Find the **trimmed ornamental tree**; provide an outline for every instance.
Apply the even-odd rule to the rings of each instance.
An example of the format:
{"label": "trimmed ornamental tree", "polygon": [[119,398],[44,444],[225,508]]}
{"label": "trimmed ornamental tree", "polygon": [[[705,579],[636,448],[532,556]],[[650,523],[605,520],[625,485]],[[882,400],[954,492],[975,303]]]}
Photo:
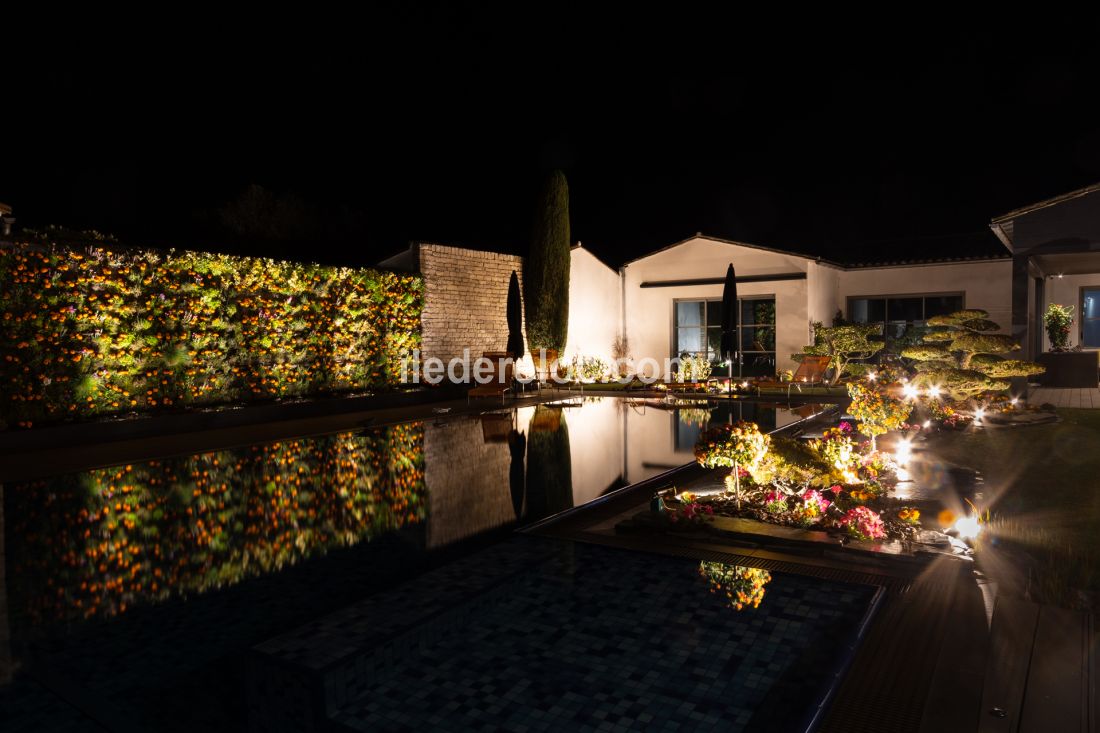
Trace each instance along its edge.
{"label": "trimmed ornamental tree", "polygon": [[544,185],[535,210],[530,250],[525,264],[524,277],[526,329],[529,346],[537,362],[540,350],[561,352],[567,339],[570,262],[570,232],[568,184],[562,171],[554,171]]}
{"label": "trimmed ornamental tree", "polygon": [[871,337],[878,334],[880,327],[876,324],[844,324],[827,327],[816,321],[813,325],[815,344],[803,348],[802,354],[795,354],[791,357],[798,362],[805,355],[829,356],[833,373],[829,381],[829,385],[836,385],[844,374],[855,374],[863,365],[854,362],[858,359],[868,359],[883,348],[884,343],[871,341]]}
{"label": "trimmed ornamental tree", "polygon": [[924,335],[922,344],[903,349],[902,356],[915,362],[917,373],[912,381],[915,385],[927,387],[935,386],[955,399],[964,399],[986,391],[1004,391],[1010,387],[1009,378],[1030,376],[1044,372],[1044,367],[1032,362],[1008,359],[1003,356],[1021,348],[1011,336],[995,333],[1000,327],[988,318],[988,314],[985,310],[970,309],[928,319],[929,332]]}
{"label": "trimmed ornamental tree", "polygon": [[731,473],[738,510],[741,504],[740,469],[753,470],[767,454],[771,436],[761,433],[756,423],[742,421],[735,424],[724,424],[704,432],[697,441],[694,452],[697,462],[705,468],[729,467],[733,469]]}
{"label": "trimmed ornamental tree", "polygon": [[851,400],[847,411],[858,420],[857,429],[871,440],[872,451],[876,449],[876,436],[901,427],[908,418],[912,410],[912,403],[897,396],[900,385],[884,370],[881,377],[875,380],[868,379],[848,384],[848,390]]}

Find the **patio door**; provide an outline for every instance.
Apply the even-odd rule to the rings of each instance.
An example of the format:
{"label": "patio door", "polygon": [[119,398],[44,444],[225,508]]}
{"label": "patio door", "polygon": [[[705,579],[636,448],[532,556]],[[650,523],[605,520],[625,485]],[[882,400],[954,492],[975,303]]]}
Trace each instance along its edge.
{"label": "patio door", "polygon": [[[773,375],[775,371],[776,329],[774,296],[739,298],[738,326],[740,358],[733,370],[735,376]],[[720,300],[676,300],[674,306],[673,356],[705,356],[714,363],[718,363],[721,338],[720,317]],[[716,375],[725,373],[724,369],[716,370]]]}
{"label": "patio door", "polygon": [[1100,286],[1081,288],[1080,319],[1080,345],[1085,348],[1100,348]]}

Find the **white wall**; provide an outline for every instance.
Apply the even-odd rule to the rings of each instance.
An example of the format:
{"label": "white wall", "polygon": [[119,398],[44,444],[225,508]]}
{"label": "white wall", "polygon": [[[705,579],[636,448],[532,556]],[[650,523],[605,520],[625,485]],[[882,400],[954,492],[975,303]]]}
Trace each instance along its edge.
{"label": "white wall", "polygon": [[827,326],[831,324],[838,308],[844,309],[839,300],[840,277],[844,274],[841,270],[835,267],[814,262],[807,262],[807,273],[808,321],[813,322],[820,322]]}
{"label": "white wall", "polygon": [[837,306],[847,314],[847,301],[848,297],[965,292],[964,307],[983,309],[989,312],[990,318],[1001,326],[1002,332],[1011,333],[1011,261],[992,261],[988,262],[958,263],[922,266],[867,268],[840,272]]}
{"label": "white wall", "polygon": [[[805,272],[810,261],[800,256],[781,254],[704,238],[696,237],[681,244],[631,263],[624,267],[626,331],[632,356],[637,360],[648,356],[662,362],[673,355],[673,302],[682,299],[721,299],[722,284],[650,288],[640,288],[641,282],[724,277],[728,264],[733,263],[738,276],[778,274]],[[795,368],[790,356],[808,342],[807,280],[738,283],[738,296],[774,296],[776,300],[777,340],[776,347],[777,369]]]}
{"label": "white wall", "polygon": [[621,322],[621,291],[619,273],[609,267],[580,245],[571,248],[571,262],[569,296],[569,316],[567,342],[561,357],[566,363],[575,356],[596,356],[611,364],[612,360],[612,344],[619,334]]}
{"label": "white wall", "polygon": [[[1079,343],[1081,310],[1080,295],[1080,287],[1100,287],[1100,273],[1096,274],[1070,275],[1048,277],[1045,281],[1045,301],[1043,305],[1044,313],[1048,304],[1055,303],[1074,307],[1074,319],[1070,332],[1069,346],[1074,347]],[[1041,322],[1037,327],[1043,330],[1043,350],[1049,350],[1050,344],[1045,332],[1045,327]]]}

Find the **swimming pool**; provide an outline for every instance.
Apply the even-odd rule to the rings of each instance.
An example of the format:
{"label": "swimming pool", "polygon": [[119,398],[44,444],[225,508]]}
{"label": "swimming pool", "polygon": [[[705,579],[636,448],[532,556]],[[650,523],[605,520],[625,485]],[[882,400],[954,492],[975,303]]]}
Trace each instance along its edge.
{"label": "swimming pool", "polygon": [[[266,730],[299,730],[289,722],[309,719],[310,711],[285,701],[308,699],[308,687],[325,690],[323,708],[311,713],[331,720],[339,730],[733,730],[804,731],[812,726],[879,598],[876,587],[563,541],[518,537],[507,541],[509,557],[527,554],[533,559],[520,572],[496,562],[493,554],[469,560],[470,591],[437,606],[435,588],[450,588],[459,567],[422,580],[391,601],[384,595],[259,646],[264,659],[253,668],[253,687],[264,691],[251,704]],[[371,619],[388,617],[387,604],[416,610],[404,625],[377,630]],[[314,679],[300,690],[289,679]],[[722,588],[730,586],[743,591],[728,598]]]}
{"label": "swimming pool", "polygon": [[717,410],[703,402],[679,404],[592,397],[482,414],[365,428],[354,432],[296,438],[121,465],[3,485],[6,609],[12,646],[0,652],[0,665],[9,681],[16,666],[50,671],[49,680],[79,689],[98,719],[131,720],[153,728],[170,717],[210,728],[237,729],[244,720],[242,652],[250,646],[506,537],[511,530],[691,461],[695,437],[708,420],[755,419],[768,428],[798,419],[805,408],[777,408],[747,402]]}

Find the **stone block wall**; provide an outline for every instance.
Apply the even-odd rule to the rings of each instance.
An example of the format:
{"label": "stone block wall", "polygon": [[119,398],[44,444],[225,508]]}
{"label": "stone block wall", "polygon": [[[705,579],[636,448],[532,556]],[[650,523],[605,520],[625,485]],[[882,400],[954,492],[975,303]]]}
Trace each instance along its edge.
{"label": "stone block wall", "polygon": [[471,361],[486,352],[501,352],[505,350],[508,336],[507,317],[507,297],[510,278],[513,269],[519,275],[522,295],[523,257],[431,244],[417,244],[419,269],[426,283],[425,304],[422,314],[422,335],[421,358],[439,357],[445,365],[454,357],[462,358],[464,348],[469,348]]}

